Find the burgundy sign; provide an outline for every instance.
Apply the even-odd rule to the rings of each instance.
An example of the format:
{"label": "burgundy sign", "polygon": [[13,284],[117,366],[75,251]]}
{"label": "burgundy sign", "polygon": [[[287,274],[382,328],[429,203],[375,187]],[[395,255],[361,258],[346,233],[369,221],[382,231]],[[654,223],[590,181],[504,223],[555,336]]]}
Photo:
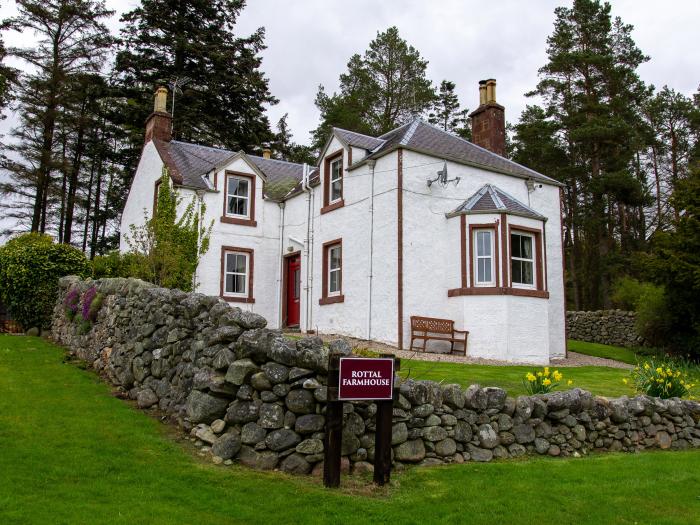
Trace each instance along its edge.
{"label": "burgundy sign", "polygon": [[367,358],[341,357],[339,371],[339,400],[391,400],[393,395],[394,358]]}

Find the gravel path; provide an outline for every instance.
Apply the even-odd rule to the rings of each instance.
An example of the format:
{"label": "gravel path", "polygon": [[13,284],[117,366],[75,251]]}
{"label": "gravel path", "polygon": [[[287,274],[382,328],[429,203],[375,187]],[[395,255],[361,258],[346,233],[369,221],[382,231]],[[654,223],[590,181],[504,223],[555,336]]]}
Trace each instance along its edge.
{"label": "gravel path", "polygon": [[[436,362],[445,362],[502,366],[523,365],[531,365],[530,363],[510,362],[466,356],[461,356],[439,353],[399,350],[395,347],[386,344],[343,336],[319,334],[320,338],[326,342],[342,337],[354,348],[365,348],[378,352],[391,353],[403,359],[409,359]],[[633,365],[610,359],[596,357],[569,351],[566,359],[554,359],[550,361],[550,366],[556,366],[561,368],[568,367],[596,366],[623,369],[632,369]],[[299,338],[299,333],[287,334]]]}

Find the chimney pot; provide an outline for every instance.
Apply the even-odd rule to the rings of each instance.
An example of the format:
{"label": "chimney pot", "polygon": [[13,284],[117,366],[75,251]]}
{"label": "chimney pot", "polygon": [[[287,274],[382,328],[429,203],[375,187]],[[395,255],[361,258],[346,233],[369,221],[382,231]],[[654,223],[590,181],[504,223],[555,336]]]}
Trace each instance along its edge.
{"label": "chimney pot", "polygon": [[167,112],[167,96],[168,92],[167,88],[162,86],[157,89],[154,99],[154,112]]}
{"label": "chimney pot", "polygon": [[485,80],[481,80],[480,82],[479,80],[479,105],[485,105],[487,102],[487,89],[486,82]]}
{"label": "chimney pot", "polygon": [[487,103],[496,103],[496,79],[488,79],[486,82],[486,89]]}
{"label": "chimney pot", "polygon": [[268,147],[266,147],[262,149],[263,154],[263,158],[267,159],[271,159],[271,154],[272,152],[270,148]]}

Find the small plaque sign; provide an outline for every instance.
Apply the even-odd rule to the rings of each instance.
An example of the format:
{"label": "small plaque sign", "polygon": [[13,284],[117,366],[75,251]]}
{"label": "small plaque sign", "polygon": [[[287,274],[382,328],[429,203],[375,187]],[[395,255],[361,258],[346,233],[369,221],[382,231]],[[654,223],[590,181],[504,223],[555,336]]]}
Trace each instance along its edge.
{"label": "small plaque sign", "polygon": [[391,400],[393,394],[394,358],[370,358],[340,357],[338,399],[347,401],[352,400]]}

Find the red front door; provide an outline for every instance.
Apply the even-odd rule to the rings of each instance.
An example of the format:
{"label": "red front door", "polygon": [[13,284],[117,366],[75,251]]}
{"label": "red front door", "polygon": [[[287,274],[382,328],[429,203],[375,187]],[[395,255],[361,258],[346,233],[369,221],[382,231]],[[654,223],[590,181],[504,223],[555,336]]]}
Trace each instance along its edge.
{"label": "red front door", "polygon": [[299,325],[300,319],[300,302],[301,280],[301,259],[300,255],[294,255],[287,258],[286,273],[287,288],[286,293],[286,314],[287,312],[286,326],[291,327]]}

